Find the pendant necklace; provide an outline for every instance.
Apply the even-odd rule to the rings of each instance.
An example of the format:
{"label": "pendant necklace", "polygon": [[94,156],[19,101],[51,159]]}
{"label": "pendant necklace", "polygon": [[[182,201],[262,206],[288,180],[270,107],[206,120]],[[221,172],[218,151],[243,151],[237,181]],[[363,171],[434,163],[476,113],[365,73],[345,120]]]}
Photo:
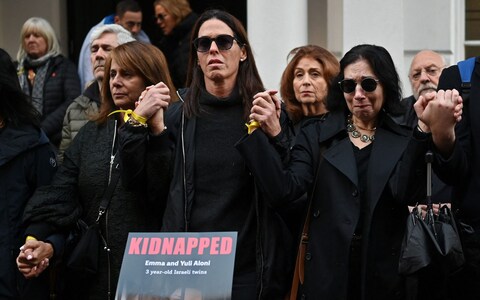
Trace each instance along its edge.
{"label": "pendant necklace", "polygon": [[[375,134],[376,126],[372,129],[363,128],[359,126],[354,124],[351,113],[347,118],[347,132],[354,138],[359,138],[362,142],[366,143],[375,141]],[[373,134],[371,135],[364,134],[360,133],[357,129],[357,127],[363,130],[369,131],[373,131]]]}

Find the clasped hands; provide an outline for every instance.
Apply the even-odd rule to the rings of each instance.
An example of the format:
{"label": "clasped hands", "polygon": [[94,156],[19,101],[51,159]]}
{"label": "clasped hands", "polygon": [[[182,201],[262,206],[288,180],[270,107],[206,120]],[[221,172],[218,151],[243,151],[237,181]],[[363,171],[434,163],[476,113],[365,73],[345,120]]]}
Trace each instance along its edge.
{"label": "clasped hands", "polygon": [[256,121],[260,124],[260,128],[270,137],[273,137],[277,135],[281,132],[280,118],[281,112],[281,101],[277,95],[278,91],[274,90],[266,90],[266,91],[257,93],[253,98],[252,106],[249,117],[251,121]]}
{"label": "clasped hands", "polygon": [[53,255],[54,251],[52,245],[46,242],[34,240],[29,240],[20,248],[20,252],[16,260],[17,266],[19,270],[24,276],[25,278],[29,278],[38,277],[49,265],[50,259]]}
{"label": "clasped hands", "polygon": [[460,122],[462,118],[463,106],[463,100],[456,89],[451,90],[440,90],[437,92],[433,92],[420,96],[414,105],[415,111],[419,120],[418,125],[423,132],[432,132],[432,138],[436,146],[443,154],[447,154],[452,150],[455,139],[455,127],[456,123]]}
{"label": "clasped hands", "polygon": [[164,112],[168,107],[171,100],[169,87],[165,83],[161,82],[155,85],[149,86],[142,92],[138,100],[135,104],[135,108],[134,112],[139,115],[146,118],[148,126],[151,130],[152,134],[156,135],[161,133],[165,129],[164,120]]}

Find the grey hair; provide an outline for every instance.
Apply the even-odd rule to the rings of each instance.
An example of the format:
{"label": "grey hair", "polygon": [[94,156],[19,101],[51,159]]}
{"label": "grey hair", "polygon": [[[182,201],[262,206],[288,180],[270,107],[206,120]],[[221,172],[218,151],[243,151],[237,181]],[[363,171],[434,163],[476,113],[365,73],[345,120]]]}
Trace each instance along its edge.
{"label": "grey hair", "polygon": [[128,42],[135,41],[130,32],[120,25],[116,24],[106,24],[108,25],[103,25],[93,30],[89,43],[91,45],[93,41],[99,38],[102,34],[107,33],[112,33],[116,34],[117,40],[118,45],[120,45]]}
{"label": "grey hair", "polygon": [[24,39],[28,33],[36,33],[43,37],[47,44],[47,54],[54,56],[61,54],[60,46],[54,30],[48,21],[42,18],[38,17],[32,17],[27,20],[23,25],[20,34],[20,44],[19,49],[17,55],[17,61],[22,62],[27,55],[24,45]]}

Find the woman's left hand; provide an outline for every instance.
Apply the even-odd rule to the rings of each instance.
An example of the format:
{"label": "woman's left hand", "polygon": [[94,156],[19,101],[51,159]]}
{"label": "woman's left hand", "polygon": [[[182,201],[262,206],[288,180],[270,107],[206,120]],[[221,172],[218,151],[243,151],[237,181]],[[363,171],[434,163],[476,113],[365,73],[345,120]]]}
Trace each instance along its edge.
{"label": "woman's left hand", "polygon": [[260,126],[265,133],[270,137],[273,137],[277,135],[281,132],[280,118],[281,112],[281,101],[276,95],[278,91],[274,90],[269,90],[262,92],[258,93],[254,96],[253,105],[250,116],[250,120],[254,120],[260,123]]}

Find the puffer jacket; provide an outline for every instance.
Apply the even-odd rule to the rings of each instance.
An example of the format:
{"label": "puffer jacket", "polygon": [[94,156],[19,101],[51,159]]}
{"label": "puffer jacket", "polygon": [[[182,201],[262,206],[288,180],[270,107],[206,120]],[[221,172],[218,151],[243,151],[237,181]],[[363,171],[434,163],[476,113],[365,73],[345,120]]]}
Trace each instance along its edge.
{"label": "puffer jacket", "polygon": [[65,151],[70,145],[80,129],[82,127],[89,121],[89,117],[98,112],[100,101],[100,92],[98,82],[94,82],[86,88],[83,94],[76,98],[67,108],[63,123],[62,134],[62,139],[60,145],[58,158],[60,163],[63,162],[63,155]]}
{"label": "puffer jacket", "polygon": [[45,134],[39,129],[31,125],[24,125],[17,128],[7,126],[0,130],[0,255],[1,259],[0,268],[0,299],[18,299],[17,288],[20,284],[16,281],[20,278],[15,261],[19,251],[19,247],[23,244],[23,232],[25,228],[21,225],[21,221],[26,203],[37,187],[48,184],[56,170],[55,154]]}

